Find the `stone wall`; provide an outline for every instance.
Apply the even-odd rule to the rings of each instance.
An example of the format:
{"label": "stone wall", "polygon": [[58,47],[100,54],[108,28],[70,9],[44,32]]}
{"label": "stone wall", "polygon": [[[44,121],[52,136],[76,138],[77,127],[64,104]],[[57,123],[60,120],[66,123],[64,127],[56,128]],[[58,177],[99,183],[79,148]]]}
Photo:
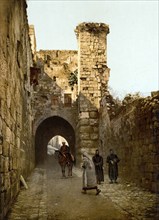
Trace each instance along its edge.
{"label": "stone wall", "polygon": [[[91,154],[94,154],[94,150],[98,147],[98,143],[99,138],[98,134],[99,124],[99,109],[101,97],[104,95],[107,89],[107,84],[109,77],[109,69],[107,66],[107,58],[106,54],[107,42],[107,35],[109,32],[109,28],[106,24],[100,23],[82,23],[77,26],[75,31],[77,35],[78,43],[78,91],[79,95],[78,100],[78,111],[79,109],[78,126],[77,128],[78,132],[78,146],[81,151],[86,150]],[[79,159],[80,157],[80,150],[79,152]]]}
{"label": "stone wall", "polygon": [[102,140],[101,147],[104,153],[106,160],[106,157],[110,148],[113,148],[119,156],[121,160],[119,166],[119,175],[124,179],[135,182],[136,184],[154,192],[159,192],[159,130],[159,93],[153,92],[151,97],[143,98],[139,98],[122,106],[118,114],[110,121],[108,114],[107,108],[105,103],[101,111],[101,119],[100,139]]}
{"label": "stone wall", "polygon": [[35,32],[34,25],[29,25],[29,34],[30,38],[31,48],[33,55],[33,59],[35,63],[36,60],[36,37]]}
{"label": "stone wall", "polygon": [[73,51],[47,50],[42,50],[36,53],[37,57],[37,67],[41,69],[41,73],[38,77],[38,84],[35,89],[34,94],[34,104],[33,102],[34,108],[34,132],[42,121],[49,117],[55,116],[59,116],[65,119],[75,128],[76,126],[77,98],[77,85],[75,84],[72,88],[69,84],[69,78],[70,74],[74,72],[77,68],[77,51]]}
{"label": "stone wall", "polygon": [[[34,100],[33,104],[34,108],[34,130],[35,138],[36,160],[37,163],[44,163],[46,157],[47,149],[47,145],[51,138],[57,135],[60,135],[66,139],[70,146],[71,150],[75,157],[75,132],[77,121],[77,84],[69,84],[70,75],[77,71],[77,51],[71,51],[49,50],[41,50],[36,53],[36,66],[41,69],[41,72],[38,76],[38,82],[35,88],[34,95]],[[43,159],[40,158],[42,154],[43,154]],[[43,126],[46,128],[43,132]],[[43,137],[43,140],[40,138]],[[41,149],[38,147],[41,146]]]}
{"label": "stone wall", "polygon": [[32,65],[32,56],[28,32],[28,25],[26,13],[26,2],[23,0],[0,0],[0,24],[1,28],[0,35],[0,74],[1,78],[0,83],[0,220],[4,217],[20,188],[20,175],[26,177],[34,167],[34,152],[32,144],[32,118],[31,97],[32,97],[30,85],[30,65]]}

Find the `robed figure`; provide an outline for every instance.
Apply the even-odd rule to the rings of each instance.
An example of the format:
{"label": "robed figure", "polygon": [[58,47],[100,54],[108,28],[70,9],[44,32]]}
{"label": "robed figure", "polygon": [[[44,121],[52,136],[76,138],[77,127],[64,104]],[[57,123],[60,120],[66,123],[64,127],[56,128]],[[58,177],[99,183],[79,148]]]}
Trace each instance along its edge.
{"label": "robed figure", "polygon": [[65,168],[67,165],[68,169],[68,176],[72,176],[72,171],[74,160],[74,158],[70,151],[69,145],[68,147],[65,143],[66,142],[62,142],[62,145],[59,151],[57,152],[59,152],[58,155],[58,161],[61,167],[62,172],[62,176],[65,177]]}
{"label": "robed figure", "polygon": [[83,162],[82,166],[83,170],[83,188],[82,188],[84,193],[86,193],[88,189],[89,190],[94,190],[95,188],[96,192],[96,196],[97,195],[102,191],[98,188],[96,181],[96,178],[94,165],[91,157],[85,152],[83,152]]}
{"label": "robed figure", "polygon": [[117,183],[118,173],[118,162],[120,161],[117,155],[115,154],[114,153],[112,149],[110,149],[110,153],[107,158],[108,168],[108,173],[110,181],[110,183]]}
{"label": "robed figure", "polygon": [[103,157],[99,155],[99,151],[97,149],[95,153],[95,154],[92,158],[95,168],[96,177],[97,181],[97,184],[101,184],[101,182],[104,182],[104,178],[103,165]]}

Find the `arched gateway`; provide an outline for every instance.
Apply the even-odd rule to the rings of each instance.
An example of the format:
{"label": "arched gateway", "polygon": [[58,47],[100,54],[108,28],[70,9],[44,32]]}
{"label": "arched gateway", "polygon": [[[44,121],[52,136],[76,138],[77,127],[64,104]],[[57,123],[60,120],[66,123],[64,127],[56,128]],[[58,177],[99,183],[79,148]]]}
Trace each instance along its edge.
{"label": "arched gateway", "polygon": [[67,141],[70,147],[71,151],[74,155],[75,157],[75,132],[73,128],[68,121],[67,121],[61,117],[57,116],[53,116],[46,119],[39,125],[36,131],[35,138],[35,157],[36,165],[41,164],[43,164],[46,158],[47,154],[47,145],[50,139],[53,137],[57,135],[59,135],[65,138]]}
{"label": "arched gateway", "polygon": [[[36,162],[44,161],[46,154],[46,145],[51,138],[56,135],[62,135],[68,142],[73,151],[75,152],[75,133],[76,135],[76,161],[80,163],[82,149],[93,155],[95,149],[100,147],[99,134],[99,126],[100,108],[102,97],[106,96],[109,77],[109,69],[107,65],[107,35],[109,32],[109,26],[103,23],[82,23],[77,26],[75,32],[80,46],[77,54],[77,51],[41,50],[35,53],[37,57],[36,64],[37,68],[40,69],[37,79],[38,79],[35,90],[33,103],[34,107],[34,127],[38,127],[36,133],[35,144],[36,142]],[[38,123],[44,118],[46,119],[40,124]],[[55,116],[50,119],[49,116]]]}

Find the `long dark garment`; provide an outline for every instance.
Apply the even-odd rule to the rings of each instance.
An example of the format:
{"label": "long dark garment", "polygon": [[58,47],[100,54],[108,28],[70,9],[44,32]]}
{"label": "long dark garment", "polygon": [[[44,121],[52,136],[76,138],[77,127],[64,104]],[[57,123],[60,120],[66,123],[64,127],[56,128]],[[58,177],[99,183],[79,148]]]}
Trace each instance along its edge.
{"label": "long dark garment", "polygon": [[104,178],[103,165],[103,160],[102,156],[98,155],[94,155],[92,159],[95,166],[95,168],[97,183],[101,184],[99,183],[104,182]]}
{"label": "long dark garment", "polygon": [[111,181],[116,181],[118,177],[118,162],[120,161],[116,154],[110,154],[107,158],[107,162],[109,165],[108,170],[108,174]]}

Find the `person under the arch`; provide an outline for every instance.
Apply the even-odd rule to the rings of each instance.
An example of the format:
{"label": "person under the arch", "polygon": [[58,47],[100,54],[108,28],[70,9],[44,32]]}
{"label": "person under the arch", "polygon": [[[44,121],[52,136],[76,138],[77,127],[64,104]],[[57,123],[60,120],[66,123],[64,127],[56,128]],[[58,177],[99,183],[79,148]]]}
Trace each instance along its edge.
{"label": "person under the arch", "polygon": [[73,162],[74,162],[74,158],[72,154],[71,153],[70,148],[67,144],[66,146],[66,141],[65,143],[63,140],[62,145],[60,148],[60,150],[59,150],[62,155],[66,158],[68,158],[68,162],[69,161],[71,160]]}

